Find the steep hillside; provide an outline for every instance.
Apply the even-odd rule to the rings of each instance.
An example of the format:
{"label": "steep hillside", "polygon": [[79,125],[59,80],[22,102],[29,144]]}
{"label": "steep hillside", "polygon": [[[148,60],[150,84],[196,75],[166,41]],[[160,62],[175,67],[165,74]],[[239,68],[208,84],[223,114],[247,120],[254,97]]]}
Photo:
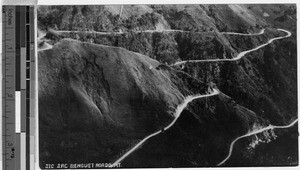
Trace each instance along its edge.
{"label": "steep hillside", "polygon": [[252,130],[255,125],[264,125],[263,120],[250,110],[235,103],[233,99],[223,94],[206,99],[198,100],[190,104],[187,110],[183,111],[182,115],[174,127],[155,138],[151,139],[141,148],[131,155],[121,163],[125,167],[198,167],[207,167],[214,166],[226,156],[231,141],[235,138]]}
{"label": "steep hillside", "polygon": [[[183,72],[177,71],[167,66],[160,65],[157,61],[145,56],[120,48],[96,45],[65,39],[55,45],[52,49],[39,52],[39,112],[40,126],[39,131],[41,140],[41,167],[47,162],[57,163],[62,162],[81,162],[101,160],[111,162],[140,139],[148,134],[165,126],[173,119],[176,107],[182,101],[183,97],[192,94],[207,94],[207,85]],[[235,136],[245,133],[253,127],[254,123],[263,124],[262,120],[252,112],[231,102],[229,97],[221,97],[192,103],[190,111],[184,111],[183,115],[178,124],[182,125],[185,133],[189,133],[188,138],[201,138],[202,134],[208,138],[203,141],[204,145],[226,149],[230,142]],[[225,143],[208,143],[212,138],[221,140]],[[211,133],[207,134],[207,127]],[[194,149],[192,144],[190,149]],[[217,127],[211,125],[218,125]]]}
{"label": "steep hillside", "polygon": [[60,30],[81,30],[110,31],[115,30],[131,31],[134,29],[142,30],[147,29],[157,29],[162,30],[171,28],[172,29],[195,31],[220,31],[253,32],[257,31],[261,28],[278,26],[283,27],[289,27],[292,31],[296,31],[296,6],[293,4],[260,4],[262,5],[253,4],[249,5],[245,4],[234,5],[236,4],[212,5],[194,5],[190,4],[188,5],[117,5],[95,6],[40,6],[38,9],[39,14],[38,18],[40,27],[44,28],[48,27]]}
{"label": "steep hillside", "polygon": [[[46,46],[50,49],[39,52],[39,96],[41,164],[66,162],[70,163],[103,162],[114,162],[149,134],[160,131],[158,135],[149,139],[122,162],[122,167],[208,167],[215,166],[226,157],[231,142],[238,137],[252,131],[270,125],[285,125],[298,118],[297,93],[297,55],[296,4],[238,4],[219,5],[207,4],[205,5],[127,5],[89,6],[54,6],[40,7],[38,16],[39,26],[41,30],[40,47]],[[245,138],[237,142],[232,157],[224,166],[254,166],[297,165],[298,154],[290,148],[298,148],[295,127],[290,130],[273,130]],[[281,28],[291,32],[291,36],[273,42],[259,49],[248,53],[238,61],[189,62],[193,60],[224,59],[234,59],[241,52],[252,49],[266,43],[272,38],[286,36],[285,32],[276,29]],[[189,103],[178,119],[174,119],[176,108],[190,95],[208,94],[212,88],[220,90],[220,94],[212,97],[197,99]],[[257,148],[251,148],[252,144],[259,140],[270,141],[270,145],[259,142]],[[171,128],[164,130],[173,120],[177,120]],[[184,65],[173,65],[180,61],[187,61]],[[281,147],[286,142],[291,143],[291,147],[287,146]],[[263,30],[263,34],[255,34]],[[275,155],[282,152],[283,156]]]}
{"label": "steep hillside", "polygon": [[173,119],[174,110],[184,97],[172,81],[170,73],[166,70],[156,69],[159,64],[158,62],[145,56],[131,52],[121,48],[102,46],[83,43],[72,40],[64,40],[56,45],[51,49],[39,52],[39,95],[40,127],[39,131],[41,139],[41,151],[42,160],[55,160],[58,162],[67,159],[74,161],[101,160],[111,161],[112,155],[116,155],[131,145],[132,142],[168,124]]}
{"label": "steep hillside", "polygon": [[278,137],[276,135],[271,138],[272,140],[261,139],[265,142],[259,145],[254,147],[254,148],[250,146],[246,147],[244,146],[248,144],[246,140],[240,141],[232,156],[232,160],[231,158],[226,165],[229,166],[238,166],[236,167],[245,166],[266,166],[270,165],[277,166],[298,166],[299,157],[298,152],[298,126],[295,126],[288,130],[276,130],[270,133],[283,134]]}

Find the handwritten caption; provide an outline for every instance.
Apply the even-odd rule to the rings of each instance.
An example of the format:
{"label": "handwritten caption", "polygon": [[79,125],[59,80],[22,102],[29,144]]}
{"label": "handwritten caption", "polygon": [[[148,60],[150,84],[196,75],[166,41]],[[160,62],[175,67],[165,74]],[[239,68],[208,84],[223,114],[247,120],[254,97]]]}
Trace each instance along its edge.
{"label": "handwritten caption", "polygon": [[74,164],[66,164],[60,163],[62,164],[58,163],[60,164],[45,164],[45,169],[70,169],[68,168],[77,169],[85,169],[102,168],[107,168],[111,167],[113,168],[117,168],[121,167],[121,163],[114,164],[110,163],[88,163],[76,164],[78,163]]}

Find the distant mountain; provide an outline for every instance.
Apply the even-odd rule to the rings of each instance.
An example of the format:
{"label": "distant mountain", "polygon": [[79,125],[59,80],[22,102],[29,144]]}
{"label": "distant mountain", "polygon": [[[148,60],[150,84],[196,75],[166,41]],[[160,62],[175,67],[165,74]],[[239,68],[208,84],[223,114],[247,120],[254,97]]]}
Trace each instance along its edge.
{"label": "distant mountain", "polygon": [[49,27],[61,30],[88,30],[101,31],[124,30],[122,31],[137,29],[143,30],[146,29],[157,29],[160,24],[159,29],[175,29],[201,31],[207,31],[214,30],[225,31],[252,32],[262,27],[268,27],[283,26],[291,28],[295,30],[296,12],[296,8],[295,4],[263,4],[259,5],[255,4],[241,4],[237,5],[233,4],[225,5],[116,5],[94,6],[40,6],[38,9],[38,19],[40,27]]}

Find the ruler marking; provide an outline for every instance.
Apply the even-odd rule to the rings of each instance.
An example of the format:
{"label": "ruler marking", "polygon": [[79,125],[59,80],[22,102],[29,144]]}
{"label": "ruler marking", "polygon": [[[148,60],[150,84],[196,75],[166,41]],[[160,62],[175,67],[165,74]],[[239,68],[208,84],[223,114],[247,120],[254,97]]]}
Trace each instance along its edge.
{"label": "ruler marking", "polygon": [[30,79],[26,79],[26,88],[27,86],[26,91],[26,98],[29,99],[30,99]]}
{"label": "ruler marking", "polygon": [[26,53],[27,57],[26,60],[30,60],[30,25],[26,25],[26,46],[27,48]]}
{"label": "ruler marking", "polygon": [[[29,79],[30,77],[30,62],[26,62],[26,79]],[[28,87],[29,87],[29,86],[28,85]]]}
{"label": "ruler marking", "polygon": [[20,121],[21,125],[21,133],[24,132],[26,132],[26,89],[22,89],[24,90],[21,90],[21,113],[20,117],[21,115],[20,119],[21,117]]}
{"label": "ruler marking", "polygon": [[[30,15],[29,13],[30,17],[30,26],[31,24],[30,29],[30,42],[33,43],[33,47],[34,47],[35,37],[35,31],[34,33],[35,28],[35,24],[34,17],[35,19],[34,12],[34,8],[32,7],[30,7]],[[34,49],[31,50],[34,51]],[[33,55],[32,57],[34,57]]]}
{"label": "ruler marking", "polygon": [[[3,24],[3,37],[5,41],[3,43],[3,48],[4,62],[3,71],[4,75],[9,74],[14,74],[13,64],[11,65],[6,65],[6,63],[14,63],[15,51],[14,53],[15,48],[15,44],[13,43],[15,40],[15,7],[11,6],[3,6],[3,13],[2,18],[5,22]],[[6,111],[14,111],[14,105],[13,101],[11,101],[4,99],[2,104],[6,106],[3,109],[4,118],[3,121],[3,134],[5,135],[3,138],[4,143],[3,148],[3,152],[5,152],[5,159],[3,162],[3,169],[7,169],[8,166],[11,169],[15,169],[14,154],[14,150],[12,150],[15,145],[14,130],[14,126],[10,126],[10,124],[5,124],[11,122],[14,118],[14,114],[9,113]],[[3,83],[3,89],[4,93],[13,94],[14,90],[13,88],[9,89],[6,87],[14,87],[14,77],[7,78],[9,77],[2,77],[5,79],[5,83]],[[11,57],[7,57],[9,53]]]}
{"label": "ruler marking", "polygon": [[34,6],[3,6],[2,23],[3,33],[2,31],[3,43],[2,48],[4,57],[2,58],[3,64],[3,81],[2,88],[4,96],[2,102],[4,107],[2,108],[3,113],[2,118],[3,133],[2,133],[4,145],[3,146],[3,169],[33,169],[31,165],[34,165],[34,155],[30,154],[32,149],[35,147],[30,144],[34,143],[34,135],[31,139],[30,133],[34,128],[31,119],[33,115],[31,107],[36,103],[30,99],[34,99],[35,95],[30,93],[34,87],[35,83],[30,80],[36,76],[32,73],[35,69],[34,43],[35,39],[34,24]]}
{"label": "ruler marking", "polygon": [[16,36],[15,45],[16,43],[16,48],[17,50],[20,49],[20,35],[19,37],[20,31],[20,14],[21,16],[20,11],[20,6],[16,6],[16,26],[15,30],[16,30],[15,32]]}
{"label": "ruler marking", "polygon": [[20,17],[20,33],[19,31],[20,37],[20,47],[26,47],[26,7],[24,6],[20,6],[20,11],[22,15]]}
{"label": "ruler marking", "polygon": [[21,146],[20,153],[20,170],[26,170],[26,133],[21,133],[20,136],[21,134],[20,139],[20,148]]}
{"label": "ruler marking", "polygon": [[20,91],[16,91],[15,94],[16,98],[15,96],[15,113],[16,111],[15,116],[15,131],[16,133],[20,133],[21,132],[20,128],[21,120],[21,95]]}
{"label": "ruler marking", "polygon": [[[12,49],[13,45],[7,45],[7,39],[8,39],[12,40],[11,33],[11,31],[8,31],[7,25],[11,25],[14,24],[14,8],[12,8],[8,6],[4,6],[3,8],[3,12],[2,19],[10,22],[7,22],[3,23],[3,34],[4,32],[3,37],[5,41],[4,40],[2,48],[3,52],[3,55],[7,56],[7,52],[11,52],[9,51],[14,49]],[[3,113],[5,115],[5,119],[3,121],[3,130],[2,134],[4,134],[4,136],[3,140],[5,141],[3,147],[3,152],[5,152],[6,153],[4,158],[5,158],[3,162],[3,169],[7,169],[7,167],[11,167],[8,165],[12,165],[12,168],[14,168],[14,164],[11,163],[8,159],[9,156],[12,156],[13,153],[11,153],[7,152],[7,142],[9,142],[9,145],[12,146],[14,145],[14,141],[12,136],[9,136],[10,133],[7,129],[7,121],[10,117],[8,116],[12,115],[6,112],[9,108],[7,102],[7,100],[2,100],[4,106],[5,104],[5,107]],[[4,75],[9,71],[5,68],[8,66],[4,65],[9,61],[7,57],[4,57],[4,63],[3,69]],[[3,83],[3,87],[4,95],[7,91],[11,91],[6,89],[6,88],[9,82],[9,81],[6,80],[6,77],[2,78],[5,79],[5,83]]]}
{"label": "ruler marking", "polygon": [[20,89],[25,89],[26,87],[26,81],[25,83],[26,77],[26,48],[22,47],[21,48],[21,52],[20,67]]}
{"label": "ruler marking", "polygon": [[16,91],[20,91],[20,74],[21,68],[20,70],[21,65],[20,60],[20,55],[16,55],[15,66],[15,80],[16,86],[15,84],[16,88]]}
{"label": "ruler marking", "polygon": [[30,6],[26,6],[26,24],[30,24]]}
{"label": "ruler marking", "polygon": [[[31,113],[32,108],[30,107],[32,102],[31,103],[31,93],[29,92],[34,92],[30,89],[34,88],[34,83],[31,82],[30,79],[35,77],[30,75],[31,70],[35,70],[36,69],[31,69],[31,64],[30,60],[35,60],[34,50],[35,44],[34,45],[35,39],[35,24],[34,17],[35,19],[34,13],[34,9],[35,8],[31,7],[29,9],[29,21],[30,25],[29,30],[30,32],[28,38],[29,39],[29,43],[27,47],[29,51],[29,55],[27,59],[29,60],[29,73],[28,77],[25,77],[29,79],[27,88],[28,92],[27,97],[30,99],[26,100],[27,102],[27,110],[26,114],[27,118],[26,121],[27,125],[26,130],[27,128],[27,135],[26,142],[27,148],[26,152],[27,164],[26,163],[27,169],[33,169],[34,164],[34,137],[30,136],[33,134],[34,134],[34,128],[32,128]],[[35,65],[32,66],[35,67]],[[33,102],[34,100],[34,99],[32,100]],[[33,154],[30,153],[33,152]]]}
{"label": "ruler marking", "polygon": [[[28,93],[27,97],[30,99],[26,100],[27,101],[27,105],[26,109],[27,109],[26,115],[27,117],[26,121],[27,125],[26,128],[27,132],[26,143],[27,148],[26,153],[27,162],[26,163],[26,169],[34,169],[34,163],[35,165],[34,158],[34,147],[35,149],[34,142],[34,136],[31,136],[35,133],[34,131],[34,127],[32,127],[34,121],[30,120],[35,118],[31,117],[31,114],[35,114],[31,112],[33,108],[30,107],[32,103],[35,104],[34,99],[35,95],[32,96],[33,100],[31,100],[31,93],[29,92],[35,92],[31,89],[33,88],[34,90],[34,81],[31,82],[30,79],[35,77],[34,76],[36,75],[31,76],[30,73],[32,70],[35,71],[34,67],[36,66],[34,65],[33,64],[33,69],[30,68],[31,64],[30,60],[34,60],[35,62],[35,52],[34,54],[35,48],[35,24],[34,17],[35,19],[34,13],[34,9],[32,6],[28,9],[29,11],[29,17],[30,29],[29,27],[30,32],[28,37],[29,41],[29,43],[27,47],[28,49],[26,50],[30,50],[30,53],[27,59],[29,60],[29,76],[25,78],[29,78],[27,89]],[[37,121],[39,120],[34,120]]]}
{"label": "ruler marking", "polygon": [[[21,168],[20,163],[19,159],[20,161],[21,151],[21,142],[20,142],[16,143],[15,151],[16,149],[15,153],[16,163],[15,161],[16,165],[16,169],[20,169]],[[16,137],[17,141],[21,141],[21,138],[20,133],[16,133]]]}

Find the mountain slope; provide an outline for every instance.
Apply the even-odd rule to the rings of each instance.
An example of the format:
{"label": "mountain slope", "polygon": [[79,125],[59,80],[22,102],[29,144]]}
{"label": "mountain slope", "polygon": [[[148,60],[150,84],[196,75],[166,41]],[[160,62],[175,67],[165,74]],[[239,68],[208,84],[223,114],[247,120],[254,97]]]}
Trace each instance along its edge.
{"label": "mountain slope", "polygon": [[[168,125],[174,118],[174,110],[183,100],[185,96],[193,94],[206,94],[209,87],[219,88],[221,95],[190,102],[173,127],[150,139],[139,148],[121,163],[126,167],[208,167],[217,165],[228,153],[230,143],[236,138],[258,128],[269,125],[285,125],[296,119],[298,114],[297,97],[297,54],[296,9],[295,4],[273,4],[251,5],[243,4],[215,5],[124,5],[123,15],[119,17],[120,6],[97,6],[49,7],[40,9],[39,24],[44,28],[48,27],[54,29],[45,36],[54,47],[39,53],[39,102],[42,164],[49,162],[112,162],[119,158],[129,149],[148,135]],[[276,155],[275,151],[268,158],[267,149],[262,145],[263,153],[254,149],[249,152],[248,145],[257,140],[254,135],[237,142],[232,157],[225,166],[245,165],[244,166],[258,165],[271,166],[276,164],[295,165],[296,153],[288,152],[282,162],[272,161],[272,155]],[[232,58],[242,51],[249,50],[267,42],[272,38],[285,35],[275,28],[286,29],[292,33],[291,37],[275,41],[260,49],[247,54],[239,61],[195,63],[188,62],[184,65],[170,66],[177,61],[201,60],[221,58]],[[257,136],[259,139],[274,140],[270,148],[276,147],[276,143],[284,143],[284,137],[290,135],[284,131],[276,131],[280,141],[273,139],[274,133],[268,131]],[[260,35],[232,35],[223,32],[230,32],[250,34],[259,32],[263,27],[266,31]],[[84,30],[80,31],[56,34],[54,30]],[[264,161],[253,162],[257,157],[264,157]],[[64,38],[71,38],[90,43],[84,43]],[[278,148],[274,150],[281,153],[286,153]],[[292,143],[296,143],[297,139],[291,138]],[[99,35],[92,31],[100,31]],[[174,30],[161,31],[170,28]],[[149,30],[147,32],[136,30]]]}
{"label": "mountain slope", "polygon": [[[172,121],[174,110],[183,98],[183,96],[176,85],[172,82],[170,72],[162,70],[157,70],[158,62],[148,57],[119,48],[88,44],[66,39],[55,45],[52,49],[43,51],[39,53],[39,88],[40,136],[43,140],[41,147],[45,149],[41,154],[47,158],[59,161],[61,158],[54,155],[60,155],[64,152],[68,154],[70,160],[74,161],[74,159],[80,161],[89,160],[90,156],[83,154],[83,149],[87,141],[91,147],[95,147],[100,152],[95,155],[105,155],[104,160],[108,161],[109,155],[113,153],[119,152],[127,147],[130,142],[164,126]],[[116,138],[129,141],[125,143],[118,143],[120,140],[111,140]],[[79,139],[83,135],[89,137]],[[52,146],[58,147],[55,150]],[[51,137],[56,136],[55,140]],[[112,149],[107,151],[108,147]],[[90,152],[84,151],[85,154]],[[113,145],[121,145],[116,147]]]}
{"label": "mountain slope", "polygon": [[[174,118],[175,109],[187,94],[205,94],[207,87],[204,83],[183,72],[175,70],[148,57],[119,48],[83,43],[69,39],[64,39],[51,49],[39,52],[39,117],[40,125],[39,132],[41,140],[40,146],[41,166],[50,161],[54,163],[63,162],[70,162],[104,161],[111,162],[121,154],[148,134],[168,125]],[[225,152],[227,146],[233,138],[250,130],[254,124],[264,123],[256,114],[232,102],[231,98],[225,96],[206,100],[202,99],[190,104],[191,108],[183,113],[183,117],[178,121],[186,133],[190,133],[186,137],[190,138],[196,134],[195,138],[204,142],[204,146],[211,148],[219,148]],[[173,133],[175,127],[163,135]],[[224,140],[223,144],[215,143],[220,140]],[[217,157],[210,157],[211,161],[215,161]],[[207,136],[205,141],[200,136]],[[240,130],[233,130],[239,126]],[[207,141],[216,141],[211,144]],[[193,144],[190,149],[194,148]]]}

